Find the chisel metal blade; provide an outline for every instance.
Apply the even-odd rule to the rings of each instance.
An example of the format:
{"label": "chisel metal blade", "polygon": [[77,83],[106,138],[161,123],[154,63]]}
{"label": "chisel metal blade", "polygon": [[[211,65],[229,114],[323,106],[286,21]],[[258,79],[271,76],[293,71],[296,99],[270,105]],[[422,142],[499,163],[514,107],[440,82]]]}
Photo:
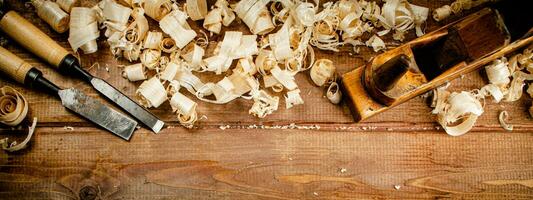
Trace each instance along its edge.
{"label": "chisel metal blade", "polygon": [[98,78],[92,78],[91,83],[94,88],[119,106],[125,110],[142,123],[149,127],[156,133],[160,131],[164,125],[164,122],[160,120],[150,112],[146,110],[128,97],[106,82]]}
{"label": "chisel metal blade", "polygon": [[137,125],[136,121],[115,110],[84,94],[80,91],[72,88],[61,90],[58,93],[62,102],[63,106],[82,116],[118,136],[126,140],[130,139]]}

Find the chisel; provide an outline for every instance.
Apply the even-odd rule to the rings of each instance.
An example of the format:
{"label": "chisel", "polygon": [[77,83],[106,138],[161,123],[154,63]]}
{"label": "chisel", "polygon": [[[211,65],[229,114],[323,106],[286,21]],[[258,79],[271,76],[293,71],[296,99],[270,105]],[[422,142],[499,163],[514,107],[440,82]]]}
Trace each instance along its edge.
{"label": "chisel", "polygon": [[136,121],[116,111],[84,94],[80,91],[73,88],[67,89],[62,89],[42,76],[42,72],[24,61],[20,58],[2,47],[0,47],[0,70],[4,74],[8,75],[18,82],[38,90],[43,90],[60,98],[63,106],[82,116],[107,130],[124,139],[129,140],[137,125]]}
{"label": "chisel", "polygon": [[4,13],[0,10],[0,29],[9,36],[30,51],[57,68],[61,72],[65,74],[73,74],[89,83],[99,92],[115,103],[131,115],[157,133],[163,128],[164,122],[160,120],[155,116],[122,93],[108,83],[103,80],[93,76],[82,68],[77,58],[71,54],[35,26],[14,11],[9,11]]}

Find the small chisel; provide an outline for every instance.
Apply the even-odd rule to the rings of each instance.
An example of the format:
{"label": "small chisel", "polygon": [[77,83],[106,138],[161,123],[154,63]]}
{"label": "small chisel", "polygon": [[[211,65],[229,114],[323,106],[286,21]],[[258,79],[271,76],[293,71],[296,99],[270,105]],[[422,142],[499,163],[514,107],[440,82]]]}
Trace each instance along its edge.
{"label": "small chisel", "polygon": [[95,89],[126,111],[131,115],[157,133],[163,128],[164,122],[160,120],[155,116],[122,93],[108,83],[101,79],[94,77],[82,68],[77,58],[71,54],[35,26],[14,11],[9,11],[5,13],[0,9],[0,29],[24,47],[53,66],[55,66],[60,72],[73,74],[91,84]]}
{"label": "small chisel", "polygon": [[8,75],[18,82],[38,90],[43,90],[55,95],[61,99],[63,106],[84,117],[107,130],[124,139],[129,140],[137,125],[136,121],[120,113],[97,101],[77,90],[72,88],[68,89],[62,89],[57,86],[42,76],[42,72],[24,61],[20,58],[2,47],[0,47],[0,71]]}

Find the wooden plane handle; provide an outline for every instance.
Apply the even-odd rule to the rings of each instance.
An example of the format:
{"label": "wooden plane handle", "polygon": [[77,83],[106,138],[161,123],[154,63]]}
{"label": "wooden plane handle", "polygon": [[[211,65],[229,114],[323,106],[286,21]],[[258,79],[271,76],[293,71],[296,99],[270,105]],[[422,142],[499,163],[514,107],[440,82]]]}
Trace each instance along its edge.
{"label": "wooden plane handle", "polygon": [[17,56],[2,47],[0,47],[0,71],[10,76],[16,81],[20,83],[24,84],[26,76],[28,73],[33,67],[29,64]]}
{"label": "wooden plane handle", "polygon": [[8,11],[0,20],[0,29],[9,36],[30,51],[41,58],[45,60],[50,64],[58,68],[63,59],[70,53],[62,47],[47,35],[35,26],[14,11]]}

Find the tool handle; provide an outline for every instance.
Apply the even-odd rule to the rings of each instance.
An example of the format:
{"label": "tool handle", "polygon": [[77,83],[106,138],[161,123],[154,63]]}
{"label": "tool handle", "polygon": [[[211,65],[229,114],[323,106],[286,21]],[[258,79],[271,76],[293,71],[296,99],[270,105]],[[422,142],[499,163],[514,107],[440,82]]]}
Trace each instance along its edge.
{"label": "tool handle", "polygon": [[0,47],[0,71],[10,76],[15,80],[20,83],[24,84],[26,76],[28,73],[33,67],[29,64],[17,56],[2,47]]}
{"label": "tool handle", "polygon": [[39,29],[14,11],[8,11],[0,20],[0,29],[27,49],[38,56],[45,60],[50,64],[58,68],[63,60],[70,53],[62,47]]}

